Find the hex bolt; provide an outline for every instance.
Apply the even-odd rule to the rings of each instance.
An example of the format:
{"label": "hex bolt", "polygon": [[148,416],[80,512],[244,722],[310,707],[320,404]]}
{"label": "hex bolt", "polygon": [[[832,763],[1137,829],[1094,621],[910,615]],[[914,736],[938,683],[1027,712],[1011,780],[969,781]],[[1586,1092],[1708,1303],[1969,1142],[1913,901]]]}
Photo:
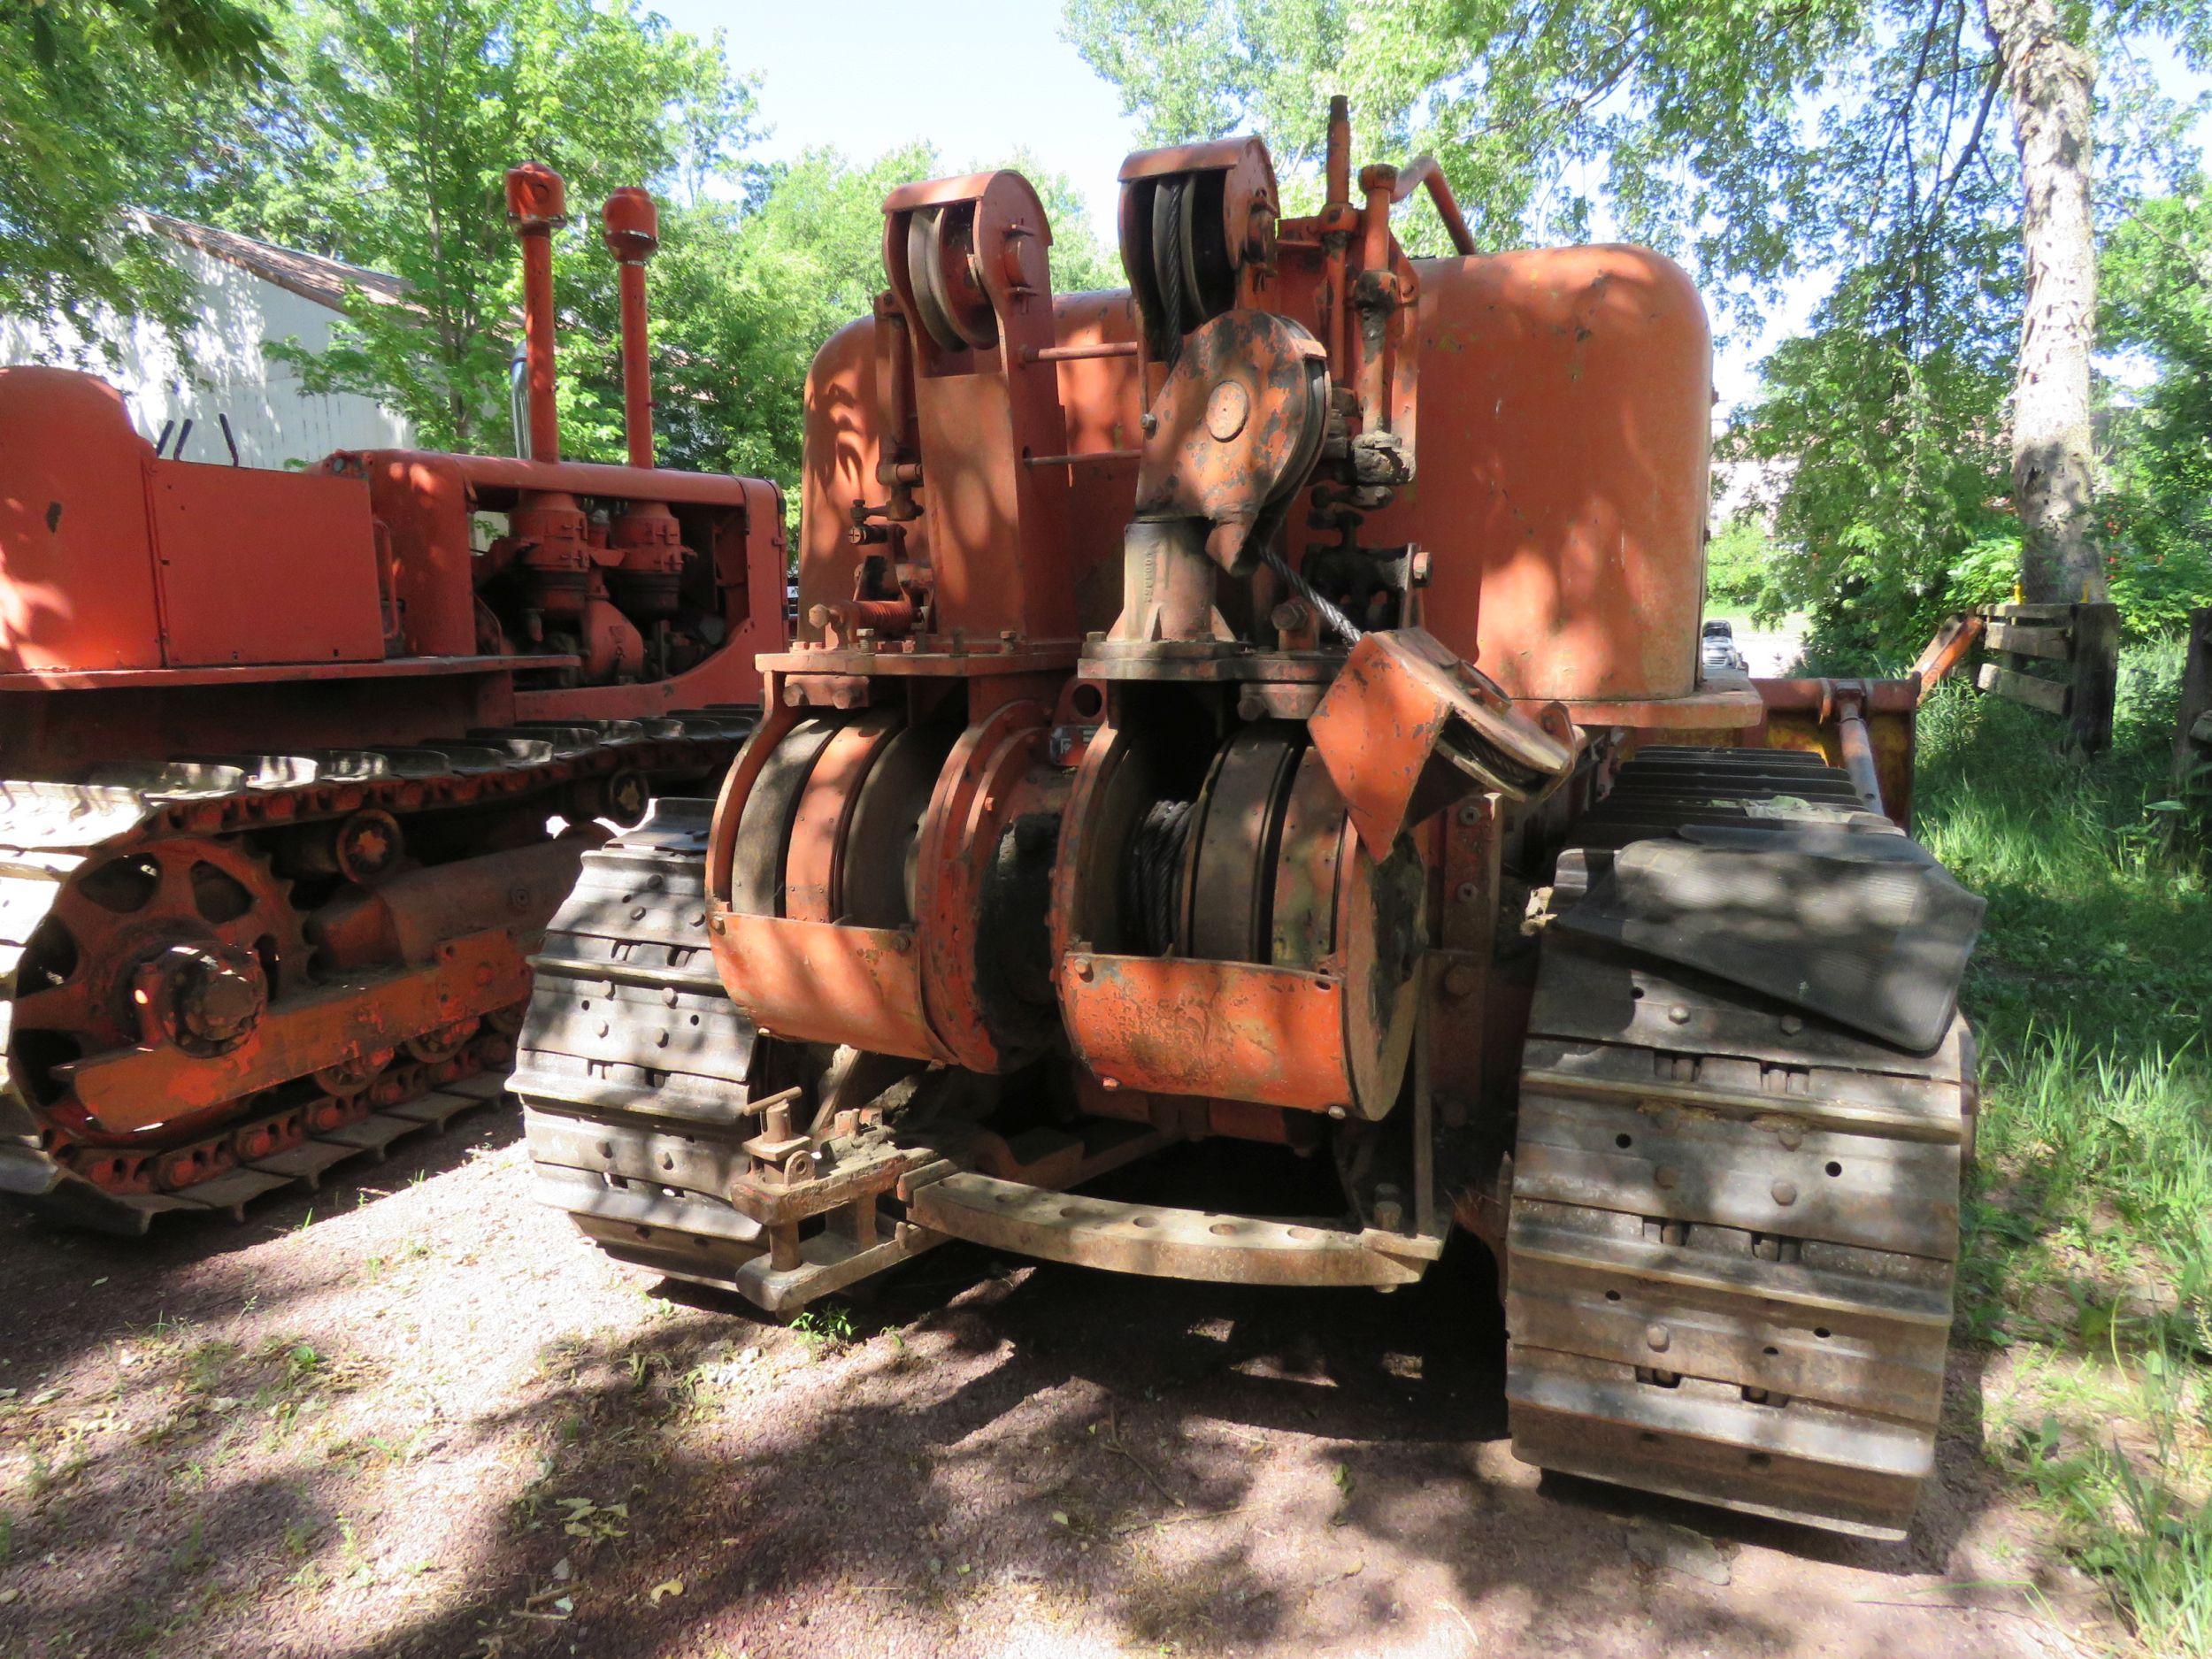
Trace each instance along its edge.
{"label": "hex bolt", "polygon": [[1667,1017],[1671,1022],[1678,1025],[1686,1025],[1691,1018],[1691,1010],[1686,1005],[1677,1003],[1669,1007],[1667,1013]]}
{"label": "hex bolt", "polygon": [[1794,1184],[1787,1180],[1776,1180],[1770,1190],[1773,1200],[1779,1206],[1786,1207],[1794,1203],[1798,1196],[1798,1189]]}
{"label": "hex bolt", "polygon": [[1786,1034],[1793,1034],[1802,1030],[1803,1023],[1801,1018],[1793,1014],[1783,1016],[1779,1023],[1781,1031]]}
{"label": "hex bolt", "polygon": [[1655,1185],[1663,1189],[1673,1189],[1678,1183],[1679,1178],[1678,1171],[1670,1166],[1662,1166],[1655,1171],[1653,1178]]}
{"label": "hex bolt", "polygon": [[1802,1127],[1793,1122],[1782,1124],[1778,1129],[1778,1140],[1782,1148],[1788,1150],[1795,1150],[1801,1145],[1803,1137]]}

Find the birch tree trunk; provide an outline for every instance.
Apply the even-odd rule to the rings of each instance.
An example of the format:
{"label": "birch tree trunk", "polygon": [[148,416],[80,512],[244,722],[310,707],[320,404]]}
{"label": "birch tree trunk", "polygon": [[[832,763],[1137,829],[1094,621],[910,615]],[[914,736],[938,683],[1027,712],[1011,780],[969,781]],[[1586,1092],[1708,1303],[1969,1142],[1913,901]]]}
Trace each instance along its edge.
{"label": "birch tree trunk", "polygon": [[2096,269],[2090,196],[2094,65],[2086,51],[2063,35],[2055,0],[1985,0],[1985,19],[2010,104],[2024,185],[2023,234],[2026,289],[2013,398],[2014,495],[2023,530],[2022,580],[2028,600],[2038,603],[2101,601],[2107,597],[2102,561],[2093,538],[2090,359],[2093,343]]}

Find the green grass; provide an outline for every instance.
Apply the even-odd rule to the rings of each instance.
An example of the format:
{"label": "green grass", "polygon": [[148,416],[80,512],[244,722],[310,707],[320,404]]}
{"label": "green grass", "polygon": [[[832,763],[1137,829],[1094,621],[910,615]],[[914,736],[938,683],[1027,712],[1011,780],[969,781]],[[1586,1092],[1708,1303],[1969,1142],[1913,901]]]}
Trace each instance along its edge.
{"label": "green grass", "polygon": [[2056,755],[2055,721],[1952,685],[1921,713],[1920,834],[1990,908],[1964,995],[1982,1045],[1983,1111],[1978,1170],[1968,1195],[1959,1318],[1961,1338],[1989,1349],[1983,1405],[1985,1447],[2000,1470],[2055,1514],[2075,1558],[2101,1578],[2146,1649],[2159,1655],[2212,1656],[2212,899],[2200,861],[2166,846],[2169,753],[2179,652],[2148,645],[2126,656],[2113,753],[2085,767]]}

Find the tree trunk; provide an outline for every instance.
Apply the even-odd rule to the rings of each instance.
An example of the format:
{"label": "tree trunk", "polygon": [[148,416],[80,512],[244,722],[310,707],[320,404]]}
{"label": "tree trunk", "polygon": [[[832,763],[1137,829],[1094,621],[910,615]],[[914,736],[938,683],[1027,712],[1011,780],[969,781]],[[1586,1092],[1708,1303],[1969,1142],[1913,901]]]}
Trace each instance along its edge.
{"label": "tree trunk", "polygon": [[2095,311],[2095,245],[2090,204],[2094,64],[2085,50],[2063,36],[2055,0],[1985,0],[1985,18],[2011,105],[2024,189],[2023,227],[2026,290],[2013,398],[2014,495],[2023,529],[2022,581],[2030,602],[2102,601],[2107,595],[2102,559],[2093,536],[2090,374]]}

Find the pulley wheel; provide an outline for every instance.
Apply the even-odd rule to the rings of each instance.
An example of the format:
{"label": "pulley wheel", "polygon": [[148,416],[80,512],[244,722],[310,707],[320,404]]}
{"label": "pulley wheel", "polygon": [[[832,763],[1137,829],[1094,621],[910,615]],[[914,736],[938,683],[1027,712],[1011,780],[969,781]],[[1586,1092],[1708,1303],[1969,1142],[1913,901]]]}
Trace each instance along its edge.
{"label": "pulley wheel", "polygon": [[817,717],[801,720],[782,737],[756,778],[742,806],[732,852],[728,910],[741,915],[776,916],[781,914],[787,846],[803,787],[819,755],[838,729],[838,721]]}
{"label": "pulley wheel", "polygon": [[1194,838],[1187,887],[1186,954],[1207,960],[1258,963],[1267,961],[1277,858],[1289,787],[1302,744],[1300,729],[1282,723],[1250,725],[1234,734],[1222,749],[1200,803],[1201,820]]}
{"label": "pulley wheel", "polygon": [[1171,365],[1179,352],[1181,337],[1199,322],[1186,280],[1182,248],[1183,206],[1187,181],[1180,177],[1163,178],[1154,190],[1150,216],[1150,257],[1154,282],[1159,296],[1163,359]]}
{"label": "pulley wheel", "polygon": [[917,209],[908,219],[907,250],[909,277],[922,325],[941,350],[986,349],[998,342],[997,319],[976,268],[973,244],[973,204]]}
{"label": "pulley wheel", "polygon": [[1236,296],[1236,272],[1227,246],[1224,197],[1226,173],[1212,171],[1190,176],[1181,189],[1178,244],[1193,327],[1233,307]]}
{"label": "pulley wheel", "polygon": [[919,833],[937,782],[958,732],[950,726],[908,726],[889,740],[864,779],[847,827],[842,872],[843,919],[852,926],[899,929],[913,924]]}

